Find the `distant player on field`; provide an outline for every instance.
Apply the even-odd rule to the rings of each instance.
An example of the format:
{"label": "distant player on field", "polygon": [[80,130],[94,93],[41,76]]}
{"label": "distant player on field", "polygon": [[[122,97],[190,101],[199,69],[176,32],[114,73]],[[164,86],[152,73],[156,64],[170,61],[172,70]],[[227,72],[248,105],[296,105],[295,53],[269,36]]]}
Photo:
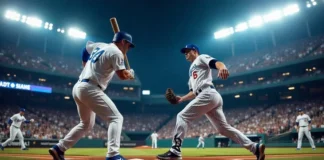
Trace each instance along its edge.
{"label": "distant player on field", "polygon": [[3,150],[4,150],[4,147],[6,147],[8,143],[13,142],[15,139],[17,135],[21,146],[21,150],[29,150],[27,149],[24,143],[24,138],[22,133],[20,129],[22,122],[27,123],[34,122],[34,119],[26,120],[26,118],[24,116],[25,110],[26,112],[25,108],[20,108],[20,112],[14,115],[8,120],[8,124],[10,125],[10,138],[8,139],[3,143],[1,144],[0,142],[0,149]]}
{"label": "distant player on field", "polygon": [[304,134],[305,134],[308,139],[313,150],[317,149],[316,148],[314,144],[314,142],[311,136],[311,131],[310,133],[311,127],[311,120],[309,116],[303,112],[303,109],[298,109],[299,114],[296,119],[296,127],[298,135],[298,139],[297,150],[300,150],[302,145],[302,142]]}
{"label": "distant player on field", "polygon": [[157,144],[158,134],[156,132],[155,130],[151,135],[152,145],[153,150],[155,148],[157,148]]}
{"label": "distant player on field", "polygon": [[204,150],[204,148],[205,144],[203,135],[201,133],[198,139],[198,143],[197,148],[198,150],[200,146],[201,145]]}

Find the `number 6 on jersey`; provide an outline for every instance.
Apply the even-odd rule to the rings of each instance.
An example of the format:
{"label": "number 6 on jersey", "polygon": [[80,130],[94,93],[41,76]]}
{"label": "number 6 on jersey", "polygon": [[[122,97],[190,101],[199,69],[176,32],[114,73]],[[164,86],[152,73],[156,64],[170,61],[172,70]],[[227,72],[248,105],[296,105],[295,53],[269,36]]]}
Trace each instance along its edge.
{"label": "number 6 on jersey", "polygon": [[198,77],[197,72],[198,71],[194,71],[193,74],[193,78],[196,79]]}

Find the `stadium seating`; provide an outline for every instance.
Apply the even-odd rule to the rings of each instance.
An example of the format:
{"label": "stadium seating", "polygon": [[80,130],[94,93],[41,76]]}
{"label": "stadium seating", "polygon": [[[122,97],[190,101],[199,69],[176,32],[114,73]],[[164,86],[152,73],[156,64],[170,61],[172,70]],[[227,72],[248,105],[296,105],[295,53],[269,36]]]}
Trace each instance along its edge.
{"label": "stadium seating", "polygon": [[[295,125],[296,116],[297,116],[296,109],[302,107],[305,111],[312,119],[313,128],[324,128],[324,118],[323,109],[324,101],[319,99],[311,101],[303,101],[284,104],[280,104],[267,107],[262,106],[258,106],[250,107],[247,109],[232,109],[224,111],[226,117],[229,124],[236,128],[245,134],[251,134],[262,133],[266,134],[270,136],[277,135],[293,129]],[[203,133],[204,136],[219,135],[218,131],[214,128],[205,116],[191,123],[189,127],[187,132],[186,137],[196,137]],[[176,119],[176,115],[173,119],[160,130],[158,132],[161,138],[170,138],[173,136],[169,134],[174,130]]]}

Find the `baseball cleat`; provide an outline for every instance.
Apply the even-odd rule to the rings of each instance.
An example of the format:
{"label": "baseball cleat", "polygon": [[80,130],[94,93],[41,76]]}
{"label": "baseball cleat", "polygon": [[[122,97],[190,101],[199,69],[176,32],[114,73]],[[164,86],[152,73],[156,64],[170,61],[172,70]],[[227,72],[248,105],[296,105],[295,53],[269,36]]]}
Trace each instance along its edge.
{"label": "baseball cleat", "polygon": [[30,150],[27,148],[23,148],[20,150]]}
{"label": "baseball cleat", "polygon": [[257,160],[264,160],[265,158],[265,145],[263,144],[257,144],[256,147],[256,153],[255,154],[257,158]]}
{"label": "baseball cleat", "polygon": [[296,150],[302,150],[300,148],[296,148]]}
{"label": "baseball cleat", "polygon": [[156,158],[158,158],[160,160],[181,160],[182,158],[181,154],[180,156],[179,156],[170,151],[167,152],[163,154],[158,155]]}
{"label": "baseball cleat", "polygon": [[3,152],[4,148],[2,145],[3,144],[0,144],[0,148]]}
{"label": "baseball cleat", "polygon": [[54,145],[53,147],[49,149],[49,152],[53,158],[53,160],[65,160],[64,157],[64,152],[61,151],[57,145]]}
{"label": "baseball cleat", "polygon": [[312,150],[316,150],[316,148],[312,148]]}
{"label": "baseball cleat", "polygon": [[126,160],[124,157],[120,155],[117,155],[113,157],[106,157],[106,160]]}

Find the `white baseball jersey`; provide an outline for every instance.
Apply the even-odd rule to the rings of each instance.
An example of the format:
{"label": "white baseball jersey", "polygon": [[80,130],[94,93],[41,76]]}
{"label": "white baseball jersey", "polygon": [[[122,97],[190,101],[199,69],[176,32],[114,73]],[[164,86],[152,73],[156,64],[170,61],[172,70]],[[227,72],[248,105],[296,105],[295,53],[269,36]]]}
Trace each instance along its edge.
{"label": "white baseball jersey", "polygon": [[11,125],[12,125],[19,128],[21,126],[22,122],[26,121],[25,117],[22,115],[19,114],[21,113],[16,113],[18,114],[13,115],[10,119],[13,121]]}
{"label": "white baseball jersey", "polygon": [[309,121],[311,120],[309,116],[306,114],[302,114],[304,115],[298,115],[296,119],[296,122],[300,123],[299,124],[299,126],[308,126],[309,125]]}
{"label": "white baseball jersey", "polygon": [[201,142],[205,141],[204,140],[204,139],[201,135],[199,138],[200,143]]}
{"label": "white baseball jersey", "polygon": [[209,66],[209,64],[210,60],[215,59],[205,54],[201,54],[203,55],[199,55],[192,63],[190,67],[189,74],[190,78],[189,79],[189,89],[196,93],[197,90],[207,86],[209,86],[213,85],[212,80],[212,72]]}
{"label": "white baseball jersey", "polygon": [[157,133],[153,133],[151,136],[152,140],[157,140],[158,134]]}
{"label": "white baseball jersey", "polygon": [[125,69],[124,61],[124,57],[122,53],[117,46],[113,43],[96,43],[88,41],[86,45],[86,49],[90,56],[80,76],[78,77],[81,79],[90,79],[92,82],[96,83],[101,86],[102,90],[106,89],[114,74],[116,70],[121,70]]}

